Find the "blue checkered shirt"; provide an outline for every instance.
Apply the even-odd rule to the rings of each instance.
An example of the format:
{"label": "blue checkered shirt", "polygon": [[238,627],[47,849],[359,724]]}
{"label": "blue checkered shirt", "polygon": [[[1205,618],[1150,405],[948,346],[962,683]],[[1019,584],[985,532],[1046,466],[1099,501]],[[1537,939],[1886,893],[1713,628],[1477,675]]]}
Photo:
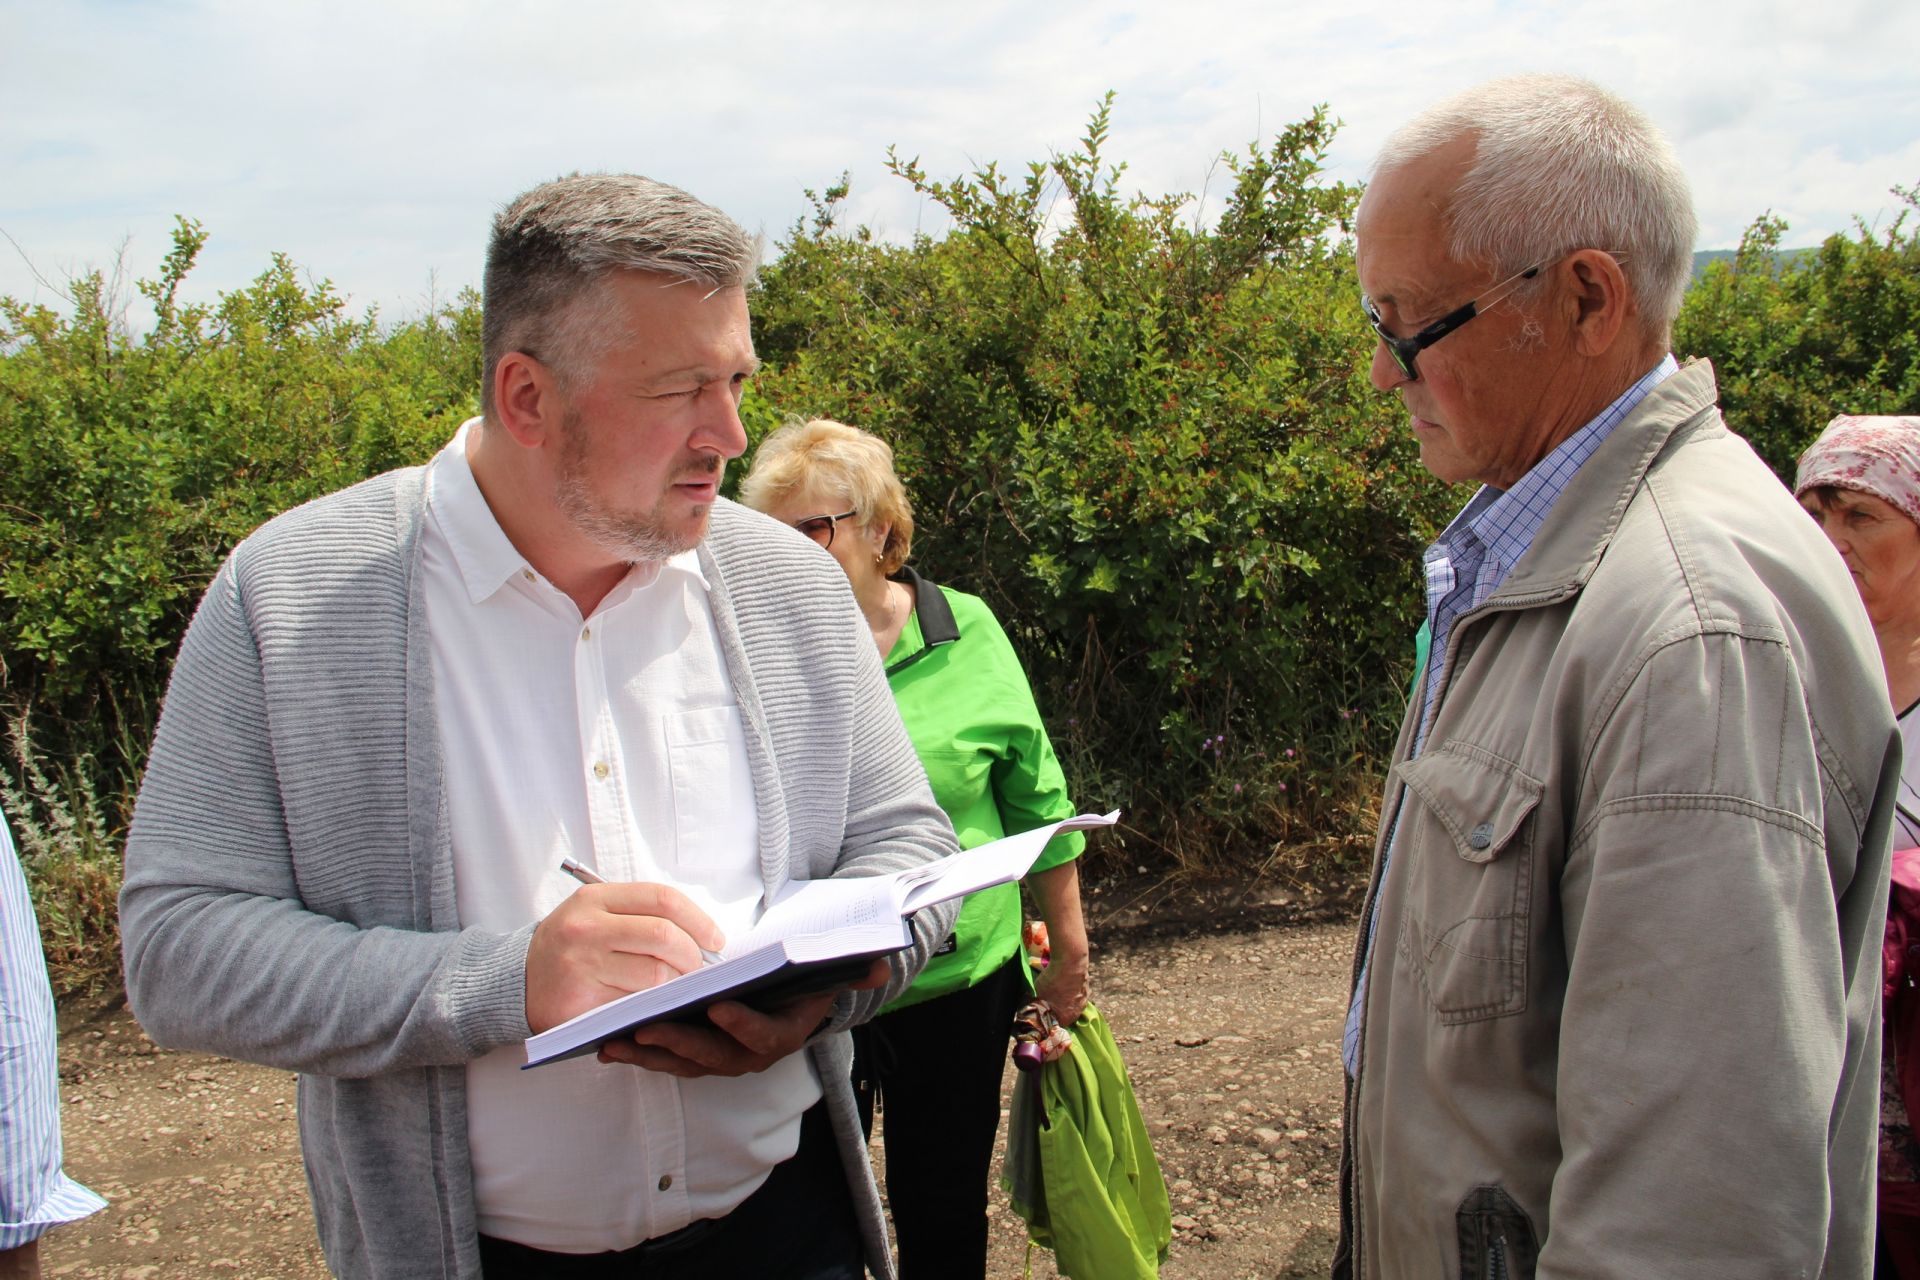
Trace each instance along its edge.
{"label": "blue checkered shirt", "polygon": [[59,1117],[55,1010],[27,885],[4,820],[0,818],[0,1250],[18,1248],[38,1238],[47,1228],[84,1217],[106,1206],[104,1200],[63,1173]]}
{"label": "blue checkered shirt", "polygon": [[[1460,617],[1485,603],[1528,550],[1552,508],[1577,470],[1654,387],[1679,369],[1670,353],[1578,431],[1571,435],[1504,492],[1484,485],[1424,553],[1427,612],[1432,637],[1427,666],[1420,678],[1420,718],[1408,758],[1419,756],[1438,706],[1439,687],[1451,630]],[[1367,955],[1351,998],[1342,1040],[1342,1055],[1349,1076],[1357,1071],[1367,977],[1373,939],[1374,913],[1369,913]],[[1391,863],[1397,823],[1379,873],[1382,886]]]}

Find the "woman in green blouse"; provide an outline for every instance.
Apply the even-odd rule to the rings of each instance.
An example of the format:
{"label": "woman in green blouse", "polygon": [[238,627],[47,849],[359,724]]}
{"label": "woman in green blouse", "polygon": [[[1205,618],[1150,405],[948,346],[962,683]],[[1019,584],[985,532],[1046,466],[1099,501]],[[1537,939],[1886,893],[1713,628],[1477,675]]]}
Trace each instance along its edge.
{"label": "woman in green blouse", "polygon": [[[1046,824],[1075,812],[1022,668],[997,620],[978,597],[931,584],[907,567],[913,516],[886,442],[854,426],[818,419],[778,429],[762,443],[741,489],[743,501],[810,536],[841,564],[864,613],[916,752],[963,848]],[[1006,885],[970,896],[949,939],[908,991],[856,1034],[856,1074],[877,1089],[883,1111],[887,1184],[904,1280],[984,1275],[987,1238],[985,1208],[1012,1014],[1029,998],[1029,979],[1020,951],[1021,904],[1018,886]],[[1088,951],[1075,863],[1085,837],[1070,832],[1049,843],[1026,880],[1048,929],[1053,954],[1036,987],[1064,1025],[1076,1021],[1089,996]]]}

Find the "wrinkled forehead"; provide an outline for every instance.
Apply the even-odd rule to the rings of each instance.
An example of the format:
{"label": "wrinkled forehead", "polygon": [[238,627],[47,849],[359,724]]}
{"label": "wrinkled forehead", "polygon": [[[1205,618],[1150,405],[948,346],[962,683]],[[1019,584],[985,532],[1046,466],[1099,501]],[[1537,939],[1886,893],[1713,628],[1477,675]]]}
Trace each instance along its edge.
{"label": "wrinkled forehead", "polygon": [[1377,225],[1384,219],[1414,222],[1444,230],[1455,193],[1472,168],[1478,145],[1472,136],[1463,136],[1410,159],[1374,171],[1357,209],[1362,231],[1369,221]]}
{"label": "wrinkled forehead", "polygon": [[1443,303],[1457,303],[1457,283],[1470,273],[1448,253],[1443,219],[1401,215],[1398,210],[1383,210],[1356,228],[1356,273],[1362,296],[1381,309],[1410,312],[1424,311]]}
{"label": "wrinkled forehead", "polygon": [[1376,174],[1362,197],[1356,220],[1356,261],[1363,292],[1381,306],[1414,307],[1439,300],[1452,284],[1474,273],[1471,265],[1455,261],[1449,251],[1449,215],[1453,194],[1472,160],[1471,146],[1450,145]]}

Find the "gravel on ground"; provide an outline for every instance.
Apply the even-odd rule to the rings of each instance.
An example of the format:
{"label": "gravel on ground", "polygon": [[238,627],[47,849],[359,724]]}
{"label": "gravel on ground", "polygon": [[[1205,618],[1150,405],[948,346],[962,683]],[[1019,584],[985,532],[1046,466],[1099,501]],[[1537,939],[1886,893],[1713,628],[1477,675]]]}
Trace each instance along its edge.
{"label": "gravel on ground", "polygon": [[[1350,903],[1246,887],[1162,883],[1100,886],[1089,899],[1095,945],[1095,996],[1122,1049],[1169,1188],[1176,1230],[1162,1276],[1230,1279],[1326,1275],[1336,1234],[1342,1078],[1337,1048],[1351,947]],[[294,1075],[208,1056],[157,1050],[117,1000],[63,1005],[61,1068],[67,1169],[110,1201],[108,1210],[46,1236],[41,1250],[46,1275],[84,1280],[201,1276],[302,1280],[327,1276],[315,1236],[294,1125]],[[1021,1276],[1030,1259],[1024,1229],[995,1190],[989,1275]],[[1032,1276],[1053,1280],[1052,1255],[1033,1249]]]}

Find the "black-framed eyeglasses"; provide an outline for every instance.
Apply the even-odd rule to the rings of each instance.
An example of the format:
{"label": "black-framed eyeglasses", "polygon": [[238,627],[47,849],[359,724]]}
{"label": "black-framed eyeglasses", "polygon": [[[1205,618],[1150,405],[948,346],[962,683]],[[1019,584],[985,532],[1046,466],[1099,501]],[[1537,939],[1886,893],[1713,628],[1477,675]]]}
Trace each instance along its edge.
{"label": "black-framed eyeglasses", "polygon": [[1395,363],[1408,379],[1417,380],[1419,376],[1415,360],[1420,352],[1433,345],[1497,303],[1524,282],[1536,276],[1547,263],[1540,263],[1497,283],[1479,297],[1448,313],[1409,337],[1396,337],[1387,330],[1371,299],[1361,296],[1362,307],[1370,324],[1393,358]]}
{"label": "black-framed eyeglasses", "polygon": [[816,515],[792,522],[792,527],[813,540],[825,549],[831,547],[838,522],[850,519],[857,514],[856,509],[837,514],[826,514]]}

